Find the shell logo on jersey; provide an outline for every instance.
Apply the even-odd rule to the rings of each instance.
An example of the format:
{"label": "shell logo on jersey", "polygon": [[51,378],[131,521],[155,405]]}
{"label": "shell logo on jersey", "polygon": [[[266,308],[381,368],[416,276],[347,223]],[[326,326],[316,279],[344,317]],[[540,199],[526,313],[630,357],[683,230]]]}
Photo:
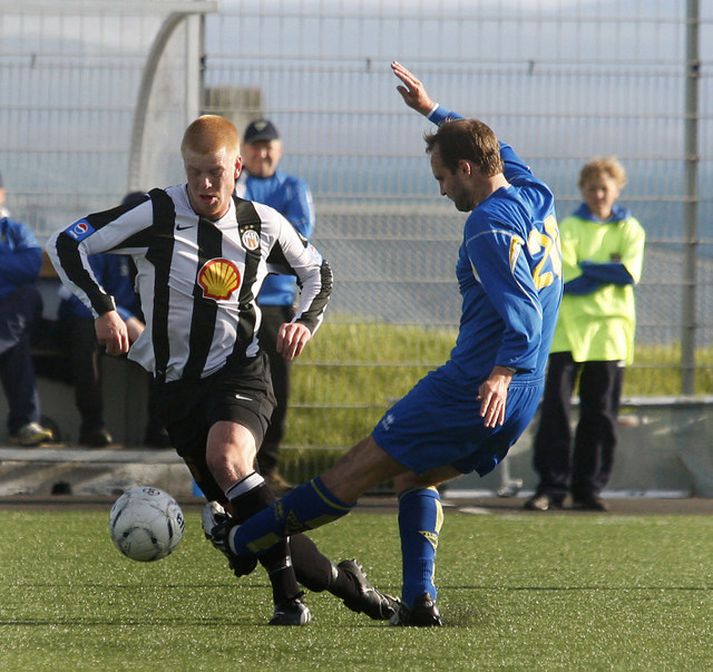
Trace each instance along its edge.
{"label": "shell logo on jersey", "polygon": [[197,282],[202,289],[204,297],[216,300],[225,300],[230,298],[233,293],[240,285],[240,273],[236,265],[230,260],[223,258],[215,258],[206,262],[198,273]]}
{"label": "shell logo on jersey", "polygon": [[259,236],[256,231],[250,229],[245,231],[242,235],[242,241],[243,245],[247,250],[252,251],[256,250],[259,246],[260,240]]}

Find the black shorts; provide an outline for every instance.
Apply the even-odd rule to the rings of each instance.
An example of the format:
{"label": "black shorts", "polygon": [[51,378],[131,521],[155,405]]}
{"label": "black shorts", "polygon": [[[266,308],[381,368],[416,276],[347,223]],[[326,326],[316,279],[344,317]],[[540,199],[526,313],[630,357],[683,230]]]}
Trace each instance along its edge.
{"label": "black shorts", "polygon": [[267,356],[263,353],[255,358],[231,362],[214,374],[199,381],[186,381],[182,380],[157,384],[156,399],[159,415],[170,436],[172,444],[188,466],[197,482],[207,497],[220,501],[224,499],[222,491],[218,489],[206,465],[206,447],[209,430],[217,421],[232,421],[246,427],[253,433],[258,450],[262,442],[276,403],[272,388]]}

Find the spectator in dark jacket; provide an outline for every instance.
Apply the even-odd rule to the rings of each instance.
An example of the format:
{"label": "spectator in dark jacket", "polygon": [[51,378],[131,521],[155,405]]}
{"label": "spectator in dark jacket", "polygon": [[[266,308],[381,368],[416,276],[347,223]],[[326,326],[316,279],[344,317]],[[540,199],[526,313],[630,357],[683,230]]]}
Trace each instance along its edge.
{"label": "spectator in dark jacket", "polygon": [[[105,447],[114,440],[105,425],[101,369],[102,350],[97,342],[93,315],[80,299],[63,287],[60,292],[62,298],[59,309],[59,317],[61,337],[70,359],[76,406],[80,414],[79,444],[88,447]],[[126,324],[130,342],[134,342],[144,330],[144,322],[139,300],[133,288],[133,265],[129,256],[104,253],[90,256],[89,260],[94,276],[115,299],[118,313]],[[155,447],[169,447],[168,435],[156,417],[156,413],[149,393],[149,415],[144,444]],[[133,192],[124,197],[121,205],[132,205],[146,197],[142,192]]]}

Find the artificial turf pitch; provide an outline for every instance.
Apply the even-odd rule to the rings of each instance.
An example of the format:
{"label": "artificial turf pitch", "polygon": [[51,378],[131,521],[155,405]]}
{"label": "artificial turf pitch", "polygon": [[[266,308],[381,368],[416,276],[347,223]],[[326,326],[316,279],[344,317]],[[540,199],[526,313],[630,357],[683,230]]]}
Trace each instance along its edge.
{"label": "artificial turf pitch", "polygon": [[[539,514],[512,512],[476,516],[448,510],[441,538],[437,579],[445,627],[438,629],[395,628],[349,611],[328,593],[307,595],[314,621],[304,628],[276,628],[265,625],[271,613],[270,589],[261,569],[238,582],[229,571],[225,560],[203,539],[197,509],[187,509],[186,537],[173,555],[156,563],[136,563],[121,556],[111,544],[107,530],[108,506],[89,510],[0,510],[0,671],[9,672],[102,670],[171,671],[223,670],[256,672],[422,670],[713,670],[713,517],[696,515]],[[333,560],[357,556],[379,588],[399,593],[400,555],[395,513],[359,509],[346,518],[311,534]]]}

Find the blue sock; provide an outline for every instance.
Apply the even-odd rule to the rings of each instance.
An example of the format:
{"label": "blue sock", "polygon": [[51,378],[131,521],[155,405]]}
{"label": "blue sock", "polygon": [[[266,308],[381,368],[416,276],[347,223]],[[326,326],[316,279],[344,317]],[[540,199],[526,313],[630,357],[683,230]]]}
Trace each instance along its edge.
{"label": "blue sock", "polygon": [[244,523],[233,528],[229,535],[229,544],[234,553],[240,555],[253,554],[258,555],[289,535],[315,528],[335,520],[347,514],[353,505],[342,502],[327,489],[319,476],[297,488],[250,518]]}
{"label": "blue sock", "polygon": [[399,524],[402,554],[402,600],[407,607],[412,607],[416,599],[427,592],[435,601],[438,591],[434,585],[435,563],[439,534],[443,521],[443,512],[438,491],[434,488],[416,488],[405,491],[399,498]]}

